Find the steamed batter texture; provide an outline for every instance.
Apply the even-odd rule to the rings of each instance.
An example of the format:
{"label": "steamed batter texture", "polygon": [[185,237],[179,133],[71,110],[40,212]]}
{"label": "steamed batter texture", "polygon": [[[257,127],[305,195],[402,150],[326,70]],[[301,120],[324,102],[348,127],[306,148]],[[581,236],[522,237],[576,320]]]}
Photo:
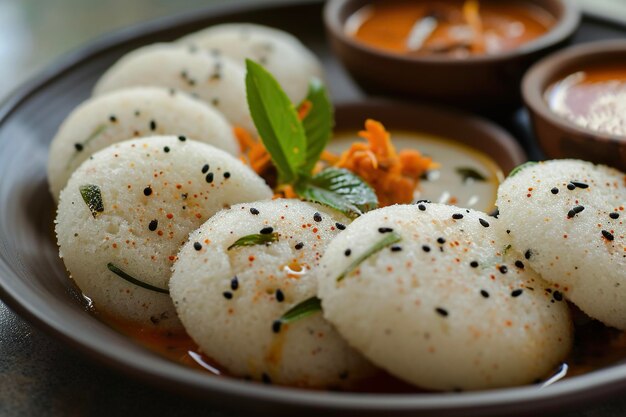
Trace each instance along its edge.
{"label": "steamed batter texture", "polygon": [[314,78],[323,79],[323,70],[321,64],[314,54],[309,50],[294,36],[284,31],[266,26],[248,23],[230,23],[212,26],[179,39],[180,43],[199,48],[215,54],[222,54],[243,65],[246,58],[252,59],[265,67],[277,80],[293,102],[298,103],[306,97],[310,81]]}
{"label": "steamed batter texture", "polygon": [[171,268],[178,252],[190,233],[218,211],[236,203],[270,198],[273,194],[262,179],[232,156],[210,145],[190,140],[183,136],[165,136],[139,139],[117,143],[96,153],[74,172],[60,196],[56,222],[56,231],[61,256],[71,276],[83,293],[92,300],[95,307],[99,312],[148,327],[181,328],[172,303],[167,291]]}
{"label": "steamed batter texture", "polygon": [[183,91],[206,102],[222,113],[232,125],[244,128],[251,132],[256,132],[248,110],[245,87],[245,72],[242,66],[223,56],[172,44],[158,43],[139,48],[126,54],[104,73],[94,88],[94,95],[99,95],[124,88],[139,86],[158,86]]}
{"label": "steamed batter texture", "polygon": [[[373,371],[371,365],[345,342],[319,312],[290,323],[282,323],[278,320],[291,308],[316,295],[317,287],[316,268],[329,242],[344,228],[348,220],[340,214],[324,207],[295,200],[280,199],[271,201],[240,204],[217,214],[191,235],[178,257],[170,284],[171,294],[178,313],[187,331],[205,353],[234,375],[274,383],[306,387],[345,387]],[[241,245],[242,240],[249,240],[254,236],[252,245]]]}
{"label": "steamed batter texture", "polygon": [[52,141],[48,161],[48,176],[52,193],[55,200],[75,169],[93,153],[114,143],[138,137],[170,134],[187,136],[215,146],[237,156],[239,149],[231,127],[222,114],[206,104],[181,92],[171,93],[166,89],[154,87],[136,87],[117,91],[87,100],[75,109],[65,120]]}
{"label": "steamed batter texture", "polygon": [[521,385],[547,376],[569,352],[572,344],[572,326],[568,306],[559,293],[528,268],[525,262],[496,241],[494,226],[497,220],[483,213],[451,206],[421,202],[415,205],[392,206],[370,212],[358,218],[328,245],[319,269],[319,292],[325,316],[348,342],[374,363],[400,378],[420,387],[439,390],[470,390]]}
{"label": "steamed batter texture", "polygon": [[615,169],[578,160],[553,160],[525,166],[505,181],[499,188],[497,202],[500,212],[500,226],[510,238],[514,247],[525,255],[527,263],[546,280],[558,285],[562,294],[587,314],[607,325],[626,330],[626,213],[626,174]]}

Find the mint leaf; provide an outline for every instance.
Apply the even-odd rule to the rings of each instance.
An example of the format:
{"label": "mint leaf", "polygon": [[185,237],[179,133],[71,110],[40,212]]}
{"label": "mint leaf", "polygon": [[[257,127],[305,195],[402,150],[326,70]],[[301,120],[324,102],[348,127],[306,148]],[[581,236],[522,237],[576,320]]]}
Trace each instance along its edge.
{"label": "mint leaf", "polygon": [[389,246],[402,240],[401,235],[394,231],[388,233],[365,252],[359,256],[336,278],[337,282],[342,280],[359,266],[363,262],[368,258],[376,253]]}
{"label": "mint leaf", "polygon": [[358,176],[348,170],[339,168],[327,168],[311,178],[296,184],[296,191],[302,198],[328,206],[342,212],[352,218],[357,217],[365,212],[377,208],[378,202],[376,195],[372,188]]}
{"label": "mint leaf", "polygon": [[246,79],[247,100],[251,115],[262,141],[278,171],[279,183],[291,183],[298,179],[298,173],[305,162],[307,146],[304,128],[298,118],[296,110],[283,90],[273,76],[260,65],[248,59],[246,63],[247,72]]}
{"label": "mint leaf", "polygon": [[227,248],[227,251],[237,247],[252,246],[266,244],[278,241],[279,237],[277,232],[267,234],[253,234],[245,236],[240,238]]}
{"label": "mint leaf", "polygon": [[314,79],[310,82],[308,94],[305,100],[311,103],[311,109],[302,121],[306,138],[306,160],[302,168],[303,175],[309,175],[317,162],[331,137],[334,121],[334,116],[333,107],[330,101],[325,88],[321,81],[317,79]]}
{"label": "mint leaf", "polygon": [[514,176],[524,169],[525,168],[536,164],[538,163],[533,161],[529,161],[527,162],[517,166],[509,173],[508,177],[512,177]]}

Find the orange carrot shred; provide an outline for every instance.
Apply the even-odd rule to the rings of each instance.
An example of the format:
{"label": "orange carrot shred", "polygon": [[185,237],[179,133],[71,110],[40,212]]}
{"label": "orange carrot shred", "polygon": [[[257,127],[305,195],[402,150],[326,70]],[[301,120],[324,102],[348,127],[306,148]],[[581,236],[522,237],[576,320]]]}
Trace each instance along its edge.
{"label": "orange carrot shred", "polygon": [[419,151],[410,149],[403,150],[398,154],[392,143],[389,133],[380,122],[370,119],[365,122],[365,130],[359,132],[359,136],[365,139],[367,143],[359,142],[353,143],[349,149],[342,154],[334,166],[347,169],[358,175],[373,187],[378,197],[380,207],[398,203],[409,203],[413,201],[414,193],[419,183],[419,179],[425,172],[438,166],[431,158],[423,156]]}

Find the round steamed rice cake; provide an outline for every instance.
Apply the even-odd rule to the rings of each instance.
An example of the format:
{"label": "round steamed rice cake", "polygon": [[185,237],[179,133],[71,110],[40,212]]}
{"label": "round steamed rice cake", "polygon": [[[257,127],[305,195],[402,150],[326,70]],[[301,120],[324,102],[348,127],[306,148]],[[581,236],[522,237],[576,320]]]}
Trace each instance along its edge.
{"label": "round steamed rice cake", "polygon": [[187,48],[173,44],[158,43],[139,48],[125,55],[103,74],[94,88],[94,96],[124,88],[139,86],[158,86],[184,91],[204,101],[223,113],[232,125],[244,128],[251,132],[255,130],[247,105],[245,85],[245,72],[242,66],[225,57]]}
{"label": "round steamed rice cake", "polygon": [[[495,240],[494,224],[498,221],[480,212],[438,204],[420,204],[392,206],[367,213],[356,220],[328,246],[319,268],[319,292],[325,316],[348,342],[373,362],[398,377],[423,388],[443,390],[481,389],[525,384],[548,375],[570,350],[572,342],[572,325],[567,304],[519,259],[513,256]],[[383,239],[400,239],[367,256]]]}
{"label": "round steamed rice cake", "polygon": [[273,194],[261,178],[229,154],[210,145],[189,140],[184,137],[165,136],[144,138],[117,143],[96,153],[76,170],[61,193],[56,220],[56,231],[61,256],[73,279],[84,294],[92,300],[97,310],[115,317],[145,325],[154,325],[165,328],[181,327],[169,295],[130,283],[118,275],[125,274],[159,289],[167,289],[175,257],[188,235],[216,212],[235,203],[270,198]]}
{"label": "round steamed rice cake", "polygon": [[322,67],[318,59],[296,38],[285,31],[261,25],[246,23],[229,23],[212,26],[203,30],[190,34],[180,39],[179,42],[207,50],[223,54],[243,65],[246,58],[252,59],[265,67],[277,80],[293,102],[298,103],[306,97],[310,81],[314,78],[323,79]]}
{"label": "round steamed rice cake", "polygon": [[[180,318],[189,334],[199,345],[203,352],[223,366],[233,375],[294,386],[321,387],[345,386],[372,371],[370,364],[347,345],[328,322],[318,313],[288,324],[277,325],[276,320],[291,308],[316,294],[317,284],[315,269],[328,243],[344,226],[345,217],[324,207],[295,200],[274,200],[237,205],[219,213],[190,235],[190,239],[179,254],[170,283],[171,294]],[[250,235],[274,236],[276,232],[278,240],[268,245],[262,244],[252,246],[230,247],[240,238]]]}
{"label": "round steamed rice cake", "polygon": [[626,330],[626,174],[608,167],[578,160],[553,160],[525,166],[505,181],[499,188],[497,202],[500,212],[500,227],[508,231],[513,246],[526,255],[528,264],[546,280],[559,286],[565,297],[590,316],[610,326]]}
{"label": "round steamed rice cake", "polygon": [[51,144],[48,160],[48,176],[52,194],[56,200],[74,170],[93,153],[114,143],[136,137],[171,134],[191,137],[222,149],[233,155],[238,155],[238,146],[231,127],[222,114],[211,107],[182,93],[171,94],[167,89],[152,87],[137,87],[117,91],[85,101],[68,116],[60,127]]}

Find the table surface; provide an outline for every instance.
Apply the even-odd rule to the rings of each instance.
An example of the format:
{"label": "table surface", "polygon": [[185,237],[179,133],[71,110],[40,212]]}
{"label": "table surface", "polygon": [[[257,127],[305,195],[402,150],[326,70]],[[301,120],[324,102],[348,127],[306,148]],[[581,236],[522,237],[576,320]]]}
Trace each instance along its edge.
{"label": "table surface", "polygon": [[[0,416],[115,416],[119,415],[190,416],[226,417],[236,415],[221,412],[209,405],[155,389],[111,371],[81,356],[24,321],[0,302]],[[58,55],[76,47],[104,32],[137,22],[222,2],[229,0],[133,0],[109,0],[105,2],[93,0],[52,0],[42,3],[38,0],[0,0],[0,63],[0,97],[2,97]],[[562,417],[626,416],[626,396],[565,413]],[[584,7],[592,8],[595,13],[610,13],[613,19],[622,19],[626,23],[626,0],[578,0]],[[67,16],[71,16],[72,24],[68,24]]]}

